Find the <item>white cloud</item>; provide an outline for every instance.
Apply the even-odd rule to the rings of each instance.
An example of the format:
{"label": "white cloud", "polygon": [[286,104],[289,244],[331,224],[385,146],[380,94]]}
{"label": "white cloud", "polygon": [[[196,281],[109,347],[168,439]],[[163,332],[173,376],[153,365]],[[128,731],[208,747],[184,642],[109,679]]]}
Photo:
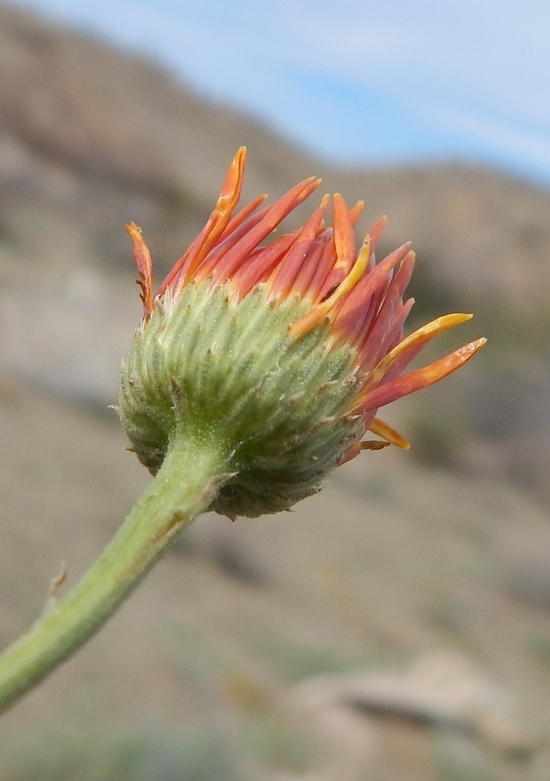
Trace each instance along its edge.
{"label": "white cloud", "polygon": [[473,143],[474,147],[489,149],[493,155],[511,160],[521,161],[528,167],[543,166],[550,170],[550,133],[539,133],[527,127],[513,127],[508,123],[500,122],[495,119],[449,110],[442,112],[436,108],[432,115],[432,122],[452,132],[461,134],[469,138]]}

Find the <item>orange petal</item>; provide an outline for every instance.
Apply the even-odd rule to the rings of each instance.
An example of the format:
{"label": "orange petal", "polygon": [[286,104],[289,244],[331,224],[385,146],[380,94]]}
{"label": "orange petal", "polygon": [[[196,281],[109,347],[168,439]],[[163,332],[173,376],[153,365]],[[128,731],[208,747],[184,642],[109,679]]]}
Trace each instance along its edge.
{"label": "orange petal", "polygon": [[363,210],[364,206],[364,200],[359,200],[354,206],[349,209],[349,214],[352,224],[355,226]]}
{"label": "orange petal", "polygon": [[348,448],[338,462],[338,466],[341,466],[357,457],[363,450],[379,450],[383,449],[391,444],[390,442],[381,440],[364,440],[362,441],[356,442]]}
{"label": "orange petal", "polygon": [[241,195],[246,156],[246,147],[240,147],[232,160],[228,169],[217,200],[216,205],[209,218],[206,225],[184,254],[176,263],[160,287],[158,292],[162,293],[168,287],[181,288],[191,279],[204,258],[216,243],[227,227]]}
{"label": "orange petal", "polygon": [[389,369],[406,351],[412,348],[419,347],[441,333],[472,318],[472,314],[458,313],[454,313],[439,317],[429,323],[418,329],[403,340],[385,356],[371,372],[366,384],[366,389],[378,384]]}
{"label": "orange petal", "polygon": [[409,442],[391,426],[378,418],[374,418],[367,429],[389,443],[406,450],[410,448]]}
{"label": "orange petal", "polygon": [[322,226],[324,214],[329,203],[329,195],[324,195],[319,207],[309,216],[301,230],[297,234],[295,242],[280,264],[270,277],[269,282],[270,289],[286,296],[296,293],[303,295],[308,292],[310,278],[315,271],[318,264],[312,269],[307,261],[313,243]]}
{"label": "orange petal", "polygon": [[[282,220],[317,188],[321,180],[311,177],[296,185],[281,198],[267,209],[263,218],[240,238],[238,242],[222,256],[215,265],[215,277],[217,282],[222,283],[234,275],[250,253],[268,236],[272,233]],[[204,269],[201,269],[201,276],[204,275]]]}
{"label": "orange petal", "polygon": [[124,226],[132,242],[134,258],[137,266],[139,277],[137,282],[141,288],[141,292],[140,297],[142,301],[144,313],[143,316],[145,321],[149,318],[151,314],[153,306],[153,279],[152,262],[149,250],[142,237],[141,229],[134,223],[132,222]]}
{"label": "orange petal", "polygon": [[436,382],[453,372],[469,360],[486,342],[486,338],[481,338],[458,349],[449,355],[425,367],[407,373],[380,385],[364,396],[359,408],[363,412],[379,408],[395,400]]}
{"label": "orange petal", "polygon": [[368,233],[371,238],[371,248],[374,249],[378,243],[378,242],[387,222],[387,215],[382,215],[375,223]]}
{"label": "orange petal", "polygon": [[[321,323],[326,317],[330,317],[330,312],[338,301],[352,290],[361,278],[368,264],[370,253],[370,238],[368,234],[355,263],[345,278],[328,298],[313,307],[311,311],[297,321],[291,326],[290,331],[293,338],[297,339],[317,325]],[[345,244],[342,247],[343,251],[347,245]]]}

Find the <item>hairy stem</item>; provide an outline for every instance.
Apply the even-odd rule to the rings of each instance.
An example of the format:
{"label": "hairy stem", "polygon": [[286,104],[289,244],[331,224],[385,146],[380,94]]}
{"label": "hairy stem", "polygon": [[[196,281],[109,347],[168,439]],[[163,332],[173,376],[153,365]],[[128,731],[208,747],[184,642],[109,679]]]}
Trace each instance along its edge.
{"label": "hairy stem", "polygon": [[107,620],[137,585],[182,529],[210,505],[218,488],[230,476],[224,473],[224,460],[216,448],[210,450],[206,447],[190,448],[188,442],[185,449],[174,447],[169,451],[157,476],[134,507],[107,548],[67,596],[55,606],[47,608],[43,616],[18,640],[0,656],[0,710],[6,708],[39,682],[87,641]]}

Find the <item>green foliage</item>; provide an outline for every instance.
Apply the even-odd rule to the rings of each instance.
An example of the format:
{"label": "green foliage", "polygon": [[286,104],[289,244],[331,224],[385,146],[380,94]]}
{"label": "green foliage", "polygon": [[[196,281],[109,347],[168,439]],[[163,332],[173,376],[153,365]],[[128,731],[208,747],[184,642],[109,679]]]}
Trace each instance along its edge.
{"label": "green foliage", "polygon": [[177,733],[165,726],[162,732],[158,726],[136,727],[134,731],[121,734],[57,735],[57,740],[29,745],[11,752],[11,757],[3,759],[4,771],[10,774],[1,776],[12,781],[109,781],[219,781],[237,781],[237,771],[226,741],[220,730],[209,726],[195,726],[190,730]]}
{"label": "green foliage", "polygon": [[254,713],[241,731],[240,748],[240,753],[253,764],[259,764],[284,770],[303,772],[311,761],[310,750],[301,734],[289,720],[286,714],[277,714],[269,710]]}

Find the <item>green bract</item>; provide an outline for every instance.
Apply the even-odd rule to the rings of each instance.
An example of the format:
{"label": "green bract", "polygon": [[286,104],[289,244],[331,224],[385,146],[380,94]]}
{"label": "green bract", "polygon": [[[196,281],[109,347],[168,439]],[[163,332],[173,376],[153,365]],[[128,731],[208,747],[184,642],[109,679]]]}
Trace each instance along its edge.
{"label": "green bract", "polygon": [[253,517],[286,509],[318,490],[323,477],[334,468],[345,452],[362,434],[361,418],[350,413],[361,382],[353,365],[354,350],[344,344],[333,345],[329,326],[317,326],[296,340],[288,330],[312,305],[299,297],[270,297],[267,284],[260,284],[239,301],[230,284],[212,286],[209,280],[188,284],[173,301],[170,291],[157,298],[150,318],[144,321],[134,336],[129,355],[122,368],[118,411],[130,442],[140,461],[155,475],[170,448],[188,449],[189,457],[206,442],[217,443],[232,478],[222,486],[210,509],[233,518],[240,515]]}

